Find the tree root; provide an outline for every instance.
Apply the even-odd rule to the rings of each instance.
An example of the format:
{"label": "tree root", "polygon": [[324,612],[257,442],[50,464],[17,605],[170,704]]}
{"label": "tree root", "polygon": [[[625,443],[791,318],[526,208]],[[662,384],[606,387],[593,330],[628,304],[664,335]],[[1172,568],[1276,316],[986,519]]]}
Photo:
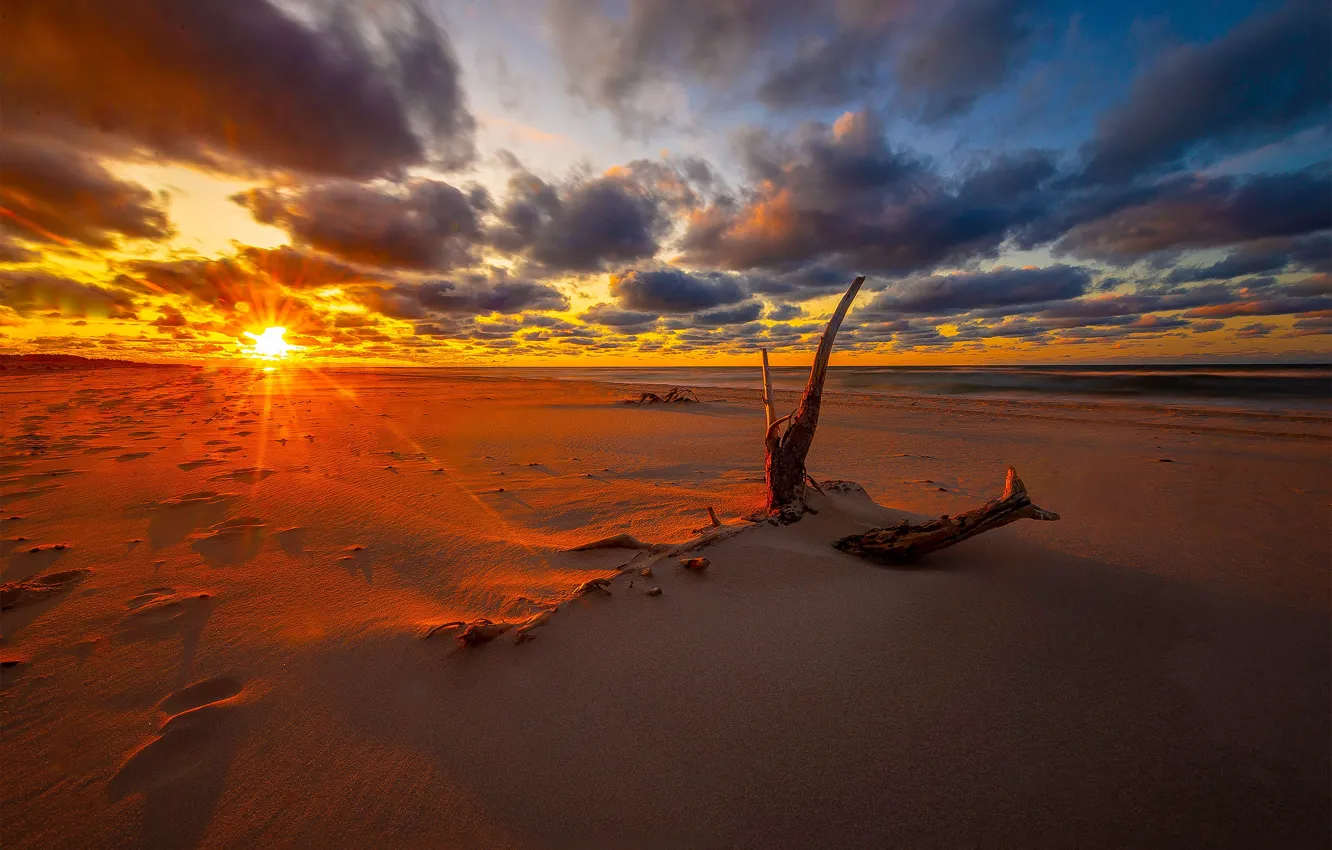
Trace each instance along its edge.
{"label": "tree root", "polygon": [[834,542],[833,546],[844,552],[882,563],[901,563],[955,544],[979,534],[1025,518],[1047,521],[1059,520],[1059,514],[1034,506],[1014,468],[1009,467],[1002,496],[966,513],[955,516],[945,516],[920,525],[912,525],[905,520],[896,526],[876,528],[860,534],[850,535]]}

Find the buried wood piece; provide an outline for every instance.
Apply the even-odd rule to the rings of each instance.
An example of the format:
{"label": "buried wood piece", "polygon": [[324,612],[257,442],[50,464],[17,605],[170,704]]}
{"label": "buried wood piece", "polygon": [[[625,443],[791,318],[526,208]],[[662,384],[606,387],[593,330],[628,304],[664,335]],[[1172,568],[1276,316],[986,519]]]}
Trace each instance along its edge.
{"label": "buried wood piece", "polygon": [[700,571],[706,569],[710,564],[710,560],[705,557],[697,557],[682,560],[681,565],[687,569]]}
{"label": "buried wood piece", "polygon": [[669,549],[669,545],[648,543],[626,533],[621,533],[589,542],[572,548],[567,551],[584,551],[613,548],[636,549],[651,552],[661,552]]}
{"label": "buried wood piece", "polygon": [[[819,417],[823,387],[836,334],[865,278],[861,276],[853,281],[832,315],[819,343],[806,387],[794,413],[773,421],[769,413],[769,423],[765,438],[765,477],[767,488],[767,512],[784,523],[796,520],[803,514],[806,474],[805,461],[812,444]],[[765,398],[770,398],[770,379],[765,356],[764,361]],[[779,424],[789,419],[789,423],[784,433],[778,433]]]}
{"label": "buried wood piece", "polygon": [[955,516],[945,516],[920,525],[911,525],[905,520],[895,526],[877,528],[837,540],[833,545],[844,552],[884,563],[900,563],[955,544],[974,536],[1024,518],[1049,521],[1058,520],[1060,515],[1033,505],[1023,484],[1013,467],[1009,467],[1002,496],[966,513]]}
{"label": "buried wood piece", "polygon": [[593,593],[599,592],[608,595],[612,595],[608,587],[610,582],[609,578],[595,578],[584,582],[577,587],[574,592],[574,597],[581,597]]}
{"label": "buried wood piece", "polygon": [[515,633],[515,643],[522,643],[536,638],[531,632],[535,629],[548,623],[554,611],[547,610],[536,613],[516,626]]}
{"label": "buried wood piece", "polygon": [[440,631],[451,629],[458,629],[454,636],[460,645],[468,647],[473,647],[493,640],[518,625],[511,622],[496,622],[482,618],[470,622],[458,621],[452,621],[435,626],[429,629],[423,637],[428,638]]}
{"label": "buried wood piece", "polygon": [[717,516],[713,506],[708,506],[707,510],[709,517],[709,524],[693,530],[694,535],[704,534],[718,528],[722,527],[722,523]]}

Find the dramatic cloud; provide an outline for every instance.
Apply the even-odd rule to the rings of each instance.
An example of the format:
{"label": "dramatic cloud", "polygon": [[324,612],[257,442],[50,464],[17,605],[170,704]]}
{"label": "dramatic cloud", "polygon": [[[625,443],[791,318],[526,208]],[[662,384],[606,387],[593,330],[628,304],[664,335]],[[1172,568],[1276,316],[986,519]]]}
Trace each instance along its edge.
{"label": "dramatic cloud", "polygon": [[516,314],[528,310],[561,310],[569,307],[568,298],[552,287],[528,281],[500,279],[494,280],[477,275],[470,275],[461,280],[438,279],[415,283],[400,283],[384,291],[369,289],[357,296],[368,306],[389,317],[407,319],[422,319],[427,317],[502,314]]}
{"label": "dramatic cloud", "polygon": [[1091,275],[1084,269],[1060,265],[1045,268],[1018,269],[1000,268],[987,272],[931,276],[906,279],[893,284],[869,302],[864,311],[869,315],[896,314],[944,314],[990,307],[1010,307],[1077,298],[1088,290]]}
{"label": "dramatic cloud", "polygon": [[604,303],[599,303],[590,308],[579,316],[580,320],[592,324],[621,328],[639,328],[646,329],[655,323],[660,315],[656,312],[625,310],[619,308],[612,304]]}
{"label": "dramatic cloud", "polygon": [[136,305],[132,296],[124,292],[98,286],[39,271],[21,271],[0,269],[0,303],[22,316],[49,312],[68,317],[86,317],[91,316],[115,319],[133,318]]}
{"label": "dramatic cloud", "polygon": [[421,178],[399,185],[371,185],[340,181],[296,189],[256,189],[235,199],[249,208],[257,220],[285,228],[298,244],[314,248],[352,262],[389,268],[446,270],[472,262],[471,248],[481,237],[477,208],[489,202],[484,193],[467,194],[446,183]]}
{"label": "dramatic cloud", "polygon": [[1124,180],[1155,168],[1174,164],[1189,153],[1206,148],[1221,150],[1271,139],[1316,122],[1326,122],[1332,94],[1332,76],[1328,72],[1328,47],[1332,42],[1332,7],[1324,0],[1291,0],[1275,11],[1259,13],[1222,38],[1205,45],[1185,44],[1169,51],[1135,81],[1126,102],[1103,117],[1094,137],[1084,147],[1085,179],[1096,182]]}
{"label": "dramatic cloud", "polygon": [[864,113],[846,113],[833,125],[807,125],[792,145],[764,133],[746,138],[742,152],[757,188],[743,204],[716,203],[693,213],[681,246],[694,263],[739,269],[798,267],[830,256],[863,272],[903,273],[931,267],[951,259],[995,255],[1008,230],[1041,214],[1039,187],[1054,171],[1049,156],[1036,151],[989,159],[951,179],[943,178],[918,157],[890,147],[877,120]]}
{"label": "dramatic cloud", "polygon": [[114,247],[117,237],[136,239],[164,239],[171,231],[161,199],[139,184],[118,179],[92,157],[61,144],[10,135],[0,138],[0,204],[7,212],[0,220],[0,227],[29,242],[61,243],[74,242],[97,248]]}
{"label": "dramatic cloud", "polygon": [[24,246],[17,241],[0,232],[0,263],[23,263],[37,261],[41,256],[40,252]]}
{"label": "dramatic cloud", "polygon": [[364,178],[431,160],[450,167],[471,159],[473,121],[464,104],[455,60],[445,35],[419,5],[408,0],[363,7],[334,2],[317,24],[295,19],[271,0],[118,0],[112,3],[77,0],[10,0],[4,10],[5,49],[0,54],[0,92],[7,131],[28,129],[89,139],[99,132],[158,154],[215,165],[238,158],[258,166]]}
{"label": "dramatic cloud", "polygon": [[734,304],[747,298],[748,294],[734,276],[716,273],[706,274],[692,274],[674,269],[632,271],[611,279],[610,292],[627,309],[671,313],[688,313],[724,305]]}
{"label": "dramatic cloud", "polygon": [[902,103],[929,123],[966,111],[978,97],[1002,84],[1028,55],[1033,30],[1025,20],[1024,0],[957,0],[941,4],[857,0],[828,4],[774,0],[631,0],[621,14],[584,0],[556,0],[550,8],[552,30],[572,85],[589,100],[610,109],[627,133],[641,134],[659,121],[675,118],[662,105],[678,98],[678,93],[699,84],[719,95],[718,101],[744,101],[756,95],[768,107],[834,108],[870,94],[897,89]]}
{"label": "dramatic cloud", "polygon": [[1300,236],[1332,228],[1332,163],[1321,163],[1296,172],[1258,175],[1247,179],[1227,177],[1176,180],[1156,191],[1150,199],[1073,227],[1056,243],[1056,252],[1115,261],[1129,261],[1155,252],[1220,247],[1268,237]]}
{"label": "dramatic cloud", "polygon": [[[529,262],[548,271],[596,271],[610,265],[653,257],[670,225],[670,211],[691,207],[699,201],[687,175],[647,163],[634,163],[598,177],[574,180],[563,186],[553,185],[521,169],[510,179],[507,198],[498,212],[498,221],[489,235],[496,248],[522,255]],[[712,174],[698,163],[687,163],[696,181],[711,182]]]}
{"label": "dramatic cloud", "polygon": [[1027,56],[1033,35],[1030,23],[1023,20],[1024,0],[958,0],[944,6],[944,12],[917,37],[906,44],[894,61],[895,77],[907,103],[915,105],[920,118],[927,123],[937,123],[969,110],[976,99],[1005,81]]}

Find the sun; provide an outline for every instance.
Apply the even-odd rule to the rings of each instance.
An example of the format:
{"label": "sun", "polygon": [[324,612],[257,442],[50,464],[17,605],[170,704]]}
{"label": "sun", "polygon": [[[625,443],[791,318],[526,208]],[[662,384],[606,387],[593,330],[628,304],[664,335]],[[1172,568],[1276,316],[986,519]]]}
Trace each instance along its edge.
{"label": "sun", "polygon": [[285,328],[275,326],[267,328],[257,335],[248,331],[243,333],[254,341],[252,348],[246,352],[248,356],[268,360],[284,359],[289,352],[300,348],[284,341]]}

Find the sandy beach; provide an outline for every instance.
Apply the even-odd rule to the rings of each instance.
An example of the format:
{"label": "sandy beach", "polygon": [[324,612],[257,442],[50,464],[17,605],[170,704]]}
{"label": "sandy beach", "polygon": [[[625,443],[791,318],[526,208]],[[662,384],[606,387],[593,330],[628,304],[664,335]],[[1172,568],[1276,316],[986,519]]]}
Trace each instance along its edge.
{"label": "sandy beach", "polygon": [[[3,573],[0,826],[6,848],[122,846],[849,847],[1320,847],[1328,842],[1332,689],[1332,420],[1324,413],[1242,412],[1174,406],[829,393],[809,464],[815,479],[858,481],[867,491],[814,494],[815,513],[787,527],[745,521],[763,504],[760,391],[700,388],[698,404],[635,407],[620,403],[645,387],[443,370],[313,370],[80,369],[3,376]],[[1019,522],[902,568],[879,567],[831,548],[836,537],[898,520],[955,513],[997,496],[1010,463],[1058,523]],[[702,550],[706,571],[658,558],[650,576],[619,568],[647,555],[629,549],[567,550],[618,532],[654,543],[682,543],[709,526],[708,507],[737,532]],[[454,620],[524,621],[547,610],[555,613],[521,643],[511,633],[470,649],[430,627]],[[578,586],[604,576],[609,591],[576,596]]]}

